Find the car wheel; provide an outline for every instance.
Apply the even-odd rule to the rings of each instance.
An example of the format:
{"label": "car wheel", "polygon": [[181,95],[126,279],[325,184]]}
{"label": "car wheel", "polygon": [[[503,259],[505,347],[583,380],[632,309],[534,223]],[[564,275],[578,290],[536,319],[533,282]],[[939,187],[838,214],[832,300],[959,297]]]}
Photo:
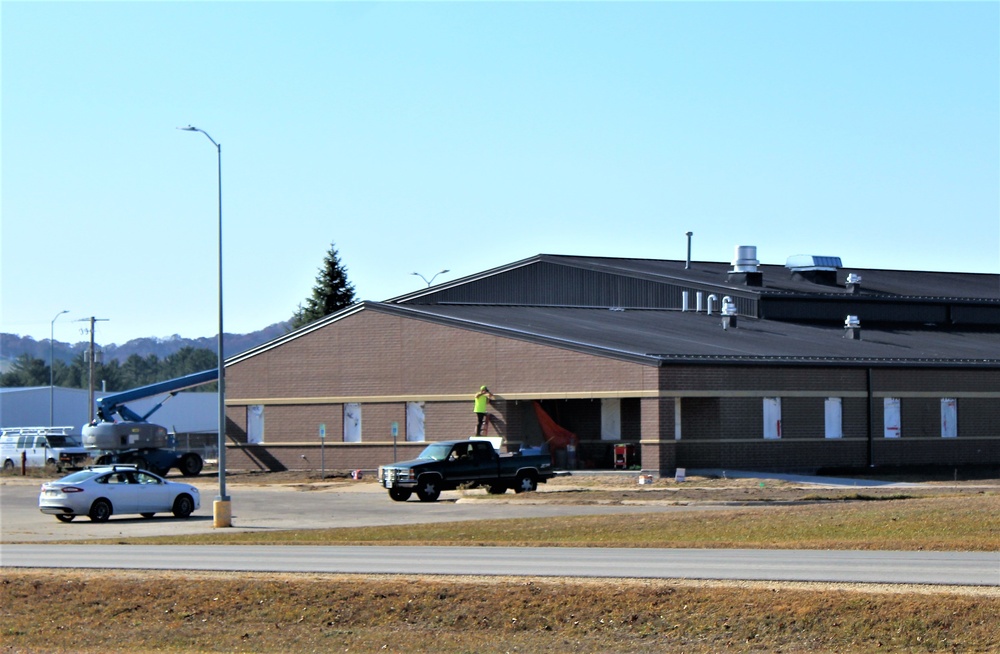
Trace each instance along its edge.
{"label": "car wheel", "polygon": [[106,455],[101,455],[103,456],[98,457],[94,464],[98,465],[102,465],[101,466],[109,464],[111,460],[110,456]]}
{"label": "car wheel", "polygon": [[507,486],[503,484],[492,484],[487,487],[488,494],[496,495],[505,494],[507,490]]}
{"label": "car wheel", "polygon": [[200,456],[194,453],[188,453],[182,456],[178,466],[184,477],[193,477],[199,475],[203,466],[203,462]]}
{"label": "car wheel", "polygon": [[3,463],[3,469],[6,470],[13,470],[15,466],[14,462],[10,459],[6,459]]}
{"label": "car wheel", "polygon": [[107,522],[113,513],[112,504],[106,499],[97,499],[92,505],[89,512],[90,519],[94,522]]}
{"label": "car wheel", "polygon": [[71,514],[56,514],[55,518],[56,517],[59,521],[67,523],[72,522],[76,516]]}
{"label": "car wheel", "polygon": [[440,495],[440,490],[437,477],[433,477],[433,478],[421,479],[418,484],[417,491],[416,490],[419,499],[424,502],[432,502],[437,500]]}
{"label": "car wheel", "polygon": [[391,499],[395,501],[402,502],[406,501],[411,497],[412,491],[408,489],[396,488],[391,488],[388,492]]}
{"label": "car wheel", "polygon": [[185,493],[177,497],[174,502],[172,511],[174,516],[180,518],[188,518],[194,510],[194,503],[191,497]]}
{"label": "car wheel", "polygon": [[517,485],[515,488],[515,493],[530,492],[537,490],[537,482],[534,475],[529,473],[520,475],[517,480]]}
{"label": "car wheel", "polygon": [[147,519],[152,518],[155,514],[152,512],[145,512],[140,514],[141,516],[142,517]]}

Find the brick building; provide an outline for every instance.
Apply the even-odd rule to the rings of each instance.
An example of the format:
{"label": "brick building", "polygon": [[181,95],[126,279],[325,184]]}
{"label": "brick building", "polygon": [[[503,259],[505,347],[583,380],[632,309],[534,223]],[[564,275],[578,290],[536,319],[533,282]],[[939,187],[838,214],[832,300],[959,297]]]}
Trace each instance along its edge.
{"label": "brick building", "polygon": [[[229,466],[235,468],[313,468],[370,469],[394,459],[411,458],[429,441],[468,437],[475,431],[472,397],[484,383],[497,395],[491,408],[490,434],[503,437],[506,449],[550,445],[557,464],[583,469],[637,468],[668,475],[677,467],[751,469],[779,471],[872,466],[1000,464],[1000,275],[843,268],[838,257],[792,256],[784,266],[758,264],[755,247],[741,246],[730,263],[541,255],[383,302],[363,302],[226,360]],[[547,419],[575,435],[570,442],[554,440]]]}

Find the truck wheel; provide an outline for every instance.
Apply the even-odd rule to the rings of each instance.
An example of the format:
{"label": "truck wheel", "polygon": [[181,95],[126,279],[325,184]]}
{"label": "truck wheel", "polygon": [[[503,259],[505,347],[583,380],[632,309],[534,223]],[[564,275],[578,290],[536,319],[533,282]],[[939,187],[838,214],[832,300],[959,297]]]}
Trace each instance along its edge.
{"label": "truck wheel", "polygon": [[388,492],[391,499],[395,501],[401,502],[405,502],[411,497],[412,491],[408,489],[398,488],[391,488]]}
{"label": "truck wheel", "polygon": [[517,484],[515,489],[515,493],[530,492],[537,490],[537,482],[534,475],[529,473],[518,475]]}
{"label": "truck wheel", "polygon": [[177,497],[174,502],[172,511],[174,516],[180,518],[188,518],[194,510],[194,504],[190,495],[182,494]]}
{"label": "truck wheel", "polygon": [[98,457],[94,464],[102,466],[110,464],[110,457],[107,455],[103,455]]}
{"label": "truck wheel", "polygon": [[136,457],[131,459],[128,463],[134,464],[138,469],[149,471],[149,464],[144,458],[140,457]]}
{"label": "truck wheel", "polygon": [[416,491],[419,499],[424,502],[432,502],[437,500],[441,493],[438,483],[438,477],[423,479],[419,481]]}
{"label": "truck wheel", "polygon": [[89,512],[90,519],[94,522],[107,522],[111,516],[113,512],[110,502],[104,499],[97,499],[92,505]]}
{"label": "truck wheel", "polygon": [[6,470],[13,470],[15,466],[12,460],[10,459],[6,459],[3,463],[3,469]]}
{"label": "truck wheel", "polygon": [[203,466],[203,462],[201,458],[197,453],[189,452],[181,457],[178,466],[183,476],[188,477],[193,477],[199,475]]}
{"label": "truck wheel", "polygon": [[56,514],[55,518],[56,517],[59,521],[67,523],[73,521],[76,515],[70,514]]}
{"label": "truck wheel", "polygon": [[495,484],[487,486],[487,490],[489,494],[496,495],[505,494],[507,490],[507,486],[503,484]]}

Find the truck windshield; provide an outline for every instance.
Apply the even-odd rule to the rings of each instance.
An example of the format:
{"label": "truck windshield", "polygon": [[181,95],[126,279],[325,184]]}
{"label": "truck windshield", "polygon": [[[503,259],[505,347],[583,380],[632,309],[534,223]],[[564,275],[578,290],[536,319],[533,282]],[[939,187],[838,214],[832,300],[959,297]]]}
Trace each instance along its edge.
{"label": "truck windshield", "polygon": [[59,435],[50,435],[46,437],[51,447],[82,447],[82,443],[73,436]]}
{"label": "truck windshield", "polygon": [[428,459],[438,461],[444,460],[448,455],[452,448],[451,444],[433,444],[428,446],[422,451],[418,457],[420,459]]}

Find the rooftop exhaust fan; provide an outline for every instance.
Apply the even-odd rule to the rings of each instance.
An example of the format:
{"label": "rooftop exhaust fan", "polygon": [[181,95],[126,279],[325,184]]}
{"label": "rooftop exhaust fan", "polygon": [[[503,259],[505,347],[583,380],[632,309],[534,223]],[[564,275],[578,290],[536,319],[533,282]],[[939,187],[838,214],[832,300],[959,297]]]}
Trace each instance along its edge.
{"label": "rooftop exhaust fan", "polygon": [[756,246],[736,246],[734,256],[732,263],[732,267],[727,276],[727,281],[731,283],[741,283],[747,286],[753,286],[758,287],[763,286],[762,273],[758,271],[759,261],[756,257]]}

